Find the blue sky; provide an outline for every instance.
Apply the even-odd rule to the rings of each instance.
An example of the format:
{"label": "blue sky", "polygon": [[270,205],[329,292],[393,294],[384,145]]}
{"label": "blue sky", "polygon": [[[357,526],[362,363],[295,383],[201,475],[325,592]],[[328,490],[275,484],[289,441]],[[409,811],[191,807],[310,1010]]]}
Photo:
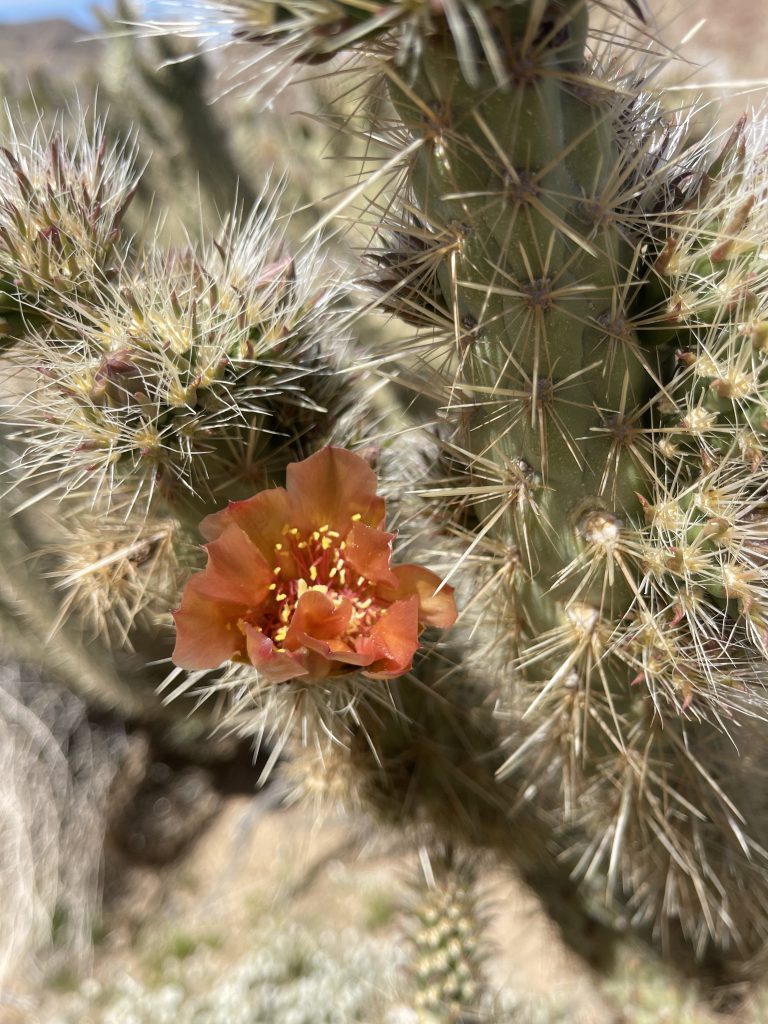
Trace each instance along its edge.
{"label": "blue sky", "polygon": [[[0,21],[25,21],[41,18],[62,17],[86,28],[93,28],[96,23],[90,12],[95,0],[0,0]],[[102,0],[102,6],[109,10],[109,0]],[[161,5],[155,4],[156,9],[160,9]]]}
{"label": "blue sky", "polygon": [[53,17],[64,17],[84,27],[93,27],[95,23],[90,13],[91,0],[0,0],[0,21],[14,21]]}

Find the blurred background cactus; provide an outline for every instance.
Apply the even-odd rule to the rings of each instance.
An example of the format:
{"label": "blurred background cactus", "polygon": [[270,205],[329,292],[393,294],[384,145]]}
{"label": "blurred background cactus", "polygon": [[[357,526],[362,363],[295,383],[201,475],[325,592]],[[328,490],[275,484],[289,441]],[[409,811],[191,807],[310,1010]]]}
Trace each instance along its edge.
{"label": "blurred background cactus", "polygon": [[[141,727],[184,764],[230,765],[255,751],[260,763],[238,785],[253,787],[277,765],[291,800],[347,812],[387,842],[420,849],[427,901],[412,910],[409,998],[418,1021],[523,1020],[492,996],[476,888],[494,864],[514,868],[579,957],[614,980],[638,942],[710,988],[759,977],[768,931],[768,820],[764,798],[768,657],[766,152],[760,118],[705,131],[699,106],[664,88],[676,65],[655,24],[662,12],[570,0],[360,5],[214,0],[183,9],[183,21],[145,23],[127,2],[101,21],[107,55],[100,95],[34,109],[8,99],[0,161],[0,334],[4,380],[0,635],[35,678],[58,681],[118,735]],[[398,567],[427,566],[455,591],[460,621],[446,634],[428,624],[412,665],[396,678],[369,678],[348,650],[324,677],[270,678],[250,650],[208,670],[172,665],[173,610],[204,560],[198,527],[207,515],[285,483],[287,469],[328,445],[356,451],[377,474]],[[338,559],[327,577],[298,579],[298,602],[308,587],[341,602],[350,538],[332,518],[311,535]],[[34,925],[7,953],[11,967],[60,903],[43,887],[29,903]],[[128,761],[130,744],[114,741],[100,780]],[[44,728],[55,750],[70,743],[58,717]],[[244,531],[256,544],[275,527],[264,517]],[[14,688],[8,697],[10,730],[26,701]],[[205,528],[211,568],[222,555],[210,523]],[[217,803],[199,798],[201,828]],[[251,607],[236,624],[252,631]]]}

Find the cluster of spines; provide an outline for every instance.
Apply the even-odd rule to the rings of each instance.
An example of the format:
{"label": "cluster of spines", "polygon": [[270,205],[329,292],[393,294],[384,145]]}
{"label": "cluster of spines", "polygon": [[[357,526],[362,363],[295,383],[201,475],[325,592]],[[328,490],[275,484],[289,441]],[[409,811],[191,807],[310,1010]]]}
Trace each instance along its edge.
{"label": "cluster of spines", "polygon": [[[371,9],[353,3],[322,0],[309,4],[287,0],[272,0],[267,4],[246,0],[203,0],[196,11],[188,10],[189,20],[175,23],[172,30],[190,35],[216,47],[234,42],[241,44],[239,74],[247,70],[250,82],[259,90],[283,83],[289,65],[313,65],[325,63],[350,52],[384,54],[398,64],[408,65],[423,52],[430,38],[436,35],[452,34],[463,72],[468,81],[475,83],[483,66],[492,68],[501,83],[505,74],[500,54],[499,36],[503,33],[503,11],[490,11],[473,0],[463,0],[438,11],[425,1],[390,0]],[[166,33],[170,26],[160,23],[154,27]],[[253,44],[267,44],[262,52]]]}
{"label": "cluster of spines", "polygon": [[118,274],[126,255],[127,244],[122,234],[122,220],[136,192],[138,177],[131,148],[109,147],[102,124],[97,122],[90,133],[84,126],[79,136],[65,144],[57,131],[47,137],[40,125],[27,137],[15,131],[0,152],[0,311],[3,315],[0,331],[10,334],[21,331],[21,316],[46,319],[69,302],[88,304],[95,289]]}
{"label": "cluster of spines", "polygon": [[62,594],[59,616],[50,626],[53,633],[72,613],[90,636],[98,637],[110,648],[130,650],[139,624],[149,630],[156,629],[166,621],[168,607],[174,603],[191,561],[178,537],[179,523],[170,517],[154,516],[137,523],[114,521],[76,509],[70,515],[64,526],[63,534],[50,544],[45,553],[54,563],[49,575]]}

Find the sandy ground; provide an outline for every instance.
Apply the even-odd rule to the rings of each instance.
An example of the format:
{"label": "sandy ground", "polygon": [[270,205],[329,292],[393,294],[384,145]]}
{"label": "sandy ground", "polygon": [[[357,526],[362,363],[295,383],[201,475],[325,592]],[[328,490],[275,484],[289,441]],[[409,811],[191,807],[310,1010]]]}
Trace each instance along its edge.
{"label": "sandy ground", "polygon": [[[0,1010],[0,1024],[45,1024],[82,1003],[82,993],[94,984],[106,991],[117,976],[128,974],[150,985],[167,957],[199,946],[217,973],[224,974],[248,946],[254,929],[267,920],[279,931],[297,924],[318,936],[351,928],[394,944],[400,942],[402,918],[399,911],[416,870],[413,859],[382,843],[361,843],[343,818],[312,821],[303,809],[275,807],[268,791],[263,796],[227,798],[210,826],[181,859],[164,868],[123,863],[110,890],[103,925],[90,970],[76,980],[49,979],[49,986],[29,985],[21,978],[11,990],[15,1007]],[[533,895],[511,876],[497,872],[489,875],[481,890],[490,914],[488,976],[492,990],[511,992],[531,1005],[554,1004],[567,1007],[567,1024],[708,1024],[712,1019],[692,995],[669,989],[668,995],[656,993],[647,1014],[643,1008],[646,995],[631,955],[608,995],[585,965],[565,947]]]}

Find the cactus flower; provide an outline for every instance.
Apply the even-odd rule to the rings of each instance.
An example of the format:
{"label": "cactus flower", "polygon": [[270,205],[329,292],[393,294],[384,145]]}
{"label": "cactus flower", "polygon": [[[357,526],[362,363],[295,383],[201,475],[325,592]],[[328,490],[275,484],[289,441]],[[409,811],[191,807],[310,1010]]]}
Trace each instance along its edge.
{"label": "cactus flower", "polygon": [[319,678],[359,670],[374,678],[396,677],[409,670],[423,625],[449,628],[457,618],[452,588],[442,585],[439,576],[417,565],[390,565],[393,534],[384,531],[385,501],[376,494],[376,476],[363,458],[343,449],[326,447],[303,461],[288,465],[286,487],[266,490],[205,518],[200,528],[207,542],[208,565],[188,581],[176,614],[177,637],[173,661],[186,669],[215,668],[228,659],[252,664],[268,681],[279,682],[298,677]]}

